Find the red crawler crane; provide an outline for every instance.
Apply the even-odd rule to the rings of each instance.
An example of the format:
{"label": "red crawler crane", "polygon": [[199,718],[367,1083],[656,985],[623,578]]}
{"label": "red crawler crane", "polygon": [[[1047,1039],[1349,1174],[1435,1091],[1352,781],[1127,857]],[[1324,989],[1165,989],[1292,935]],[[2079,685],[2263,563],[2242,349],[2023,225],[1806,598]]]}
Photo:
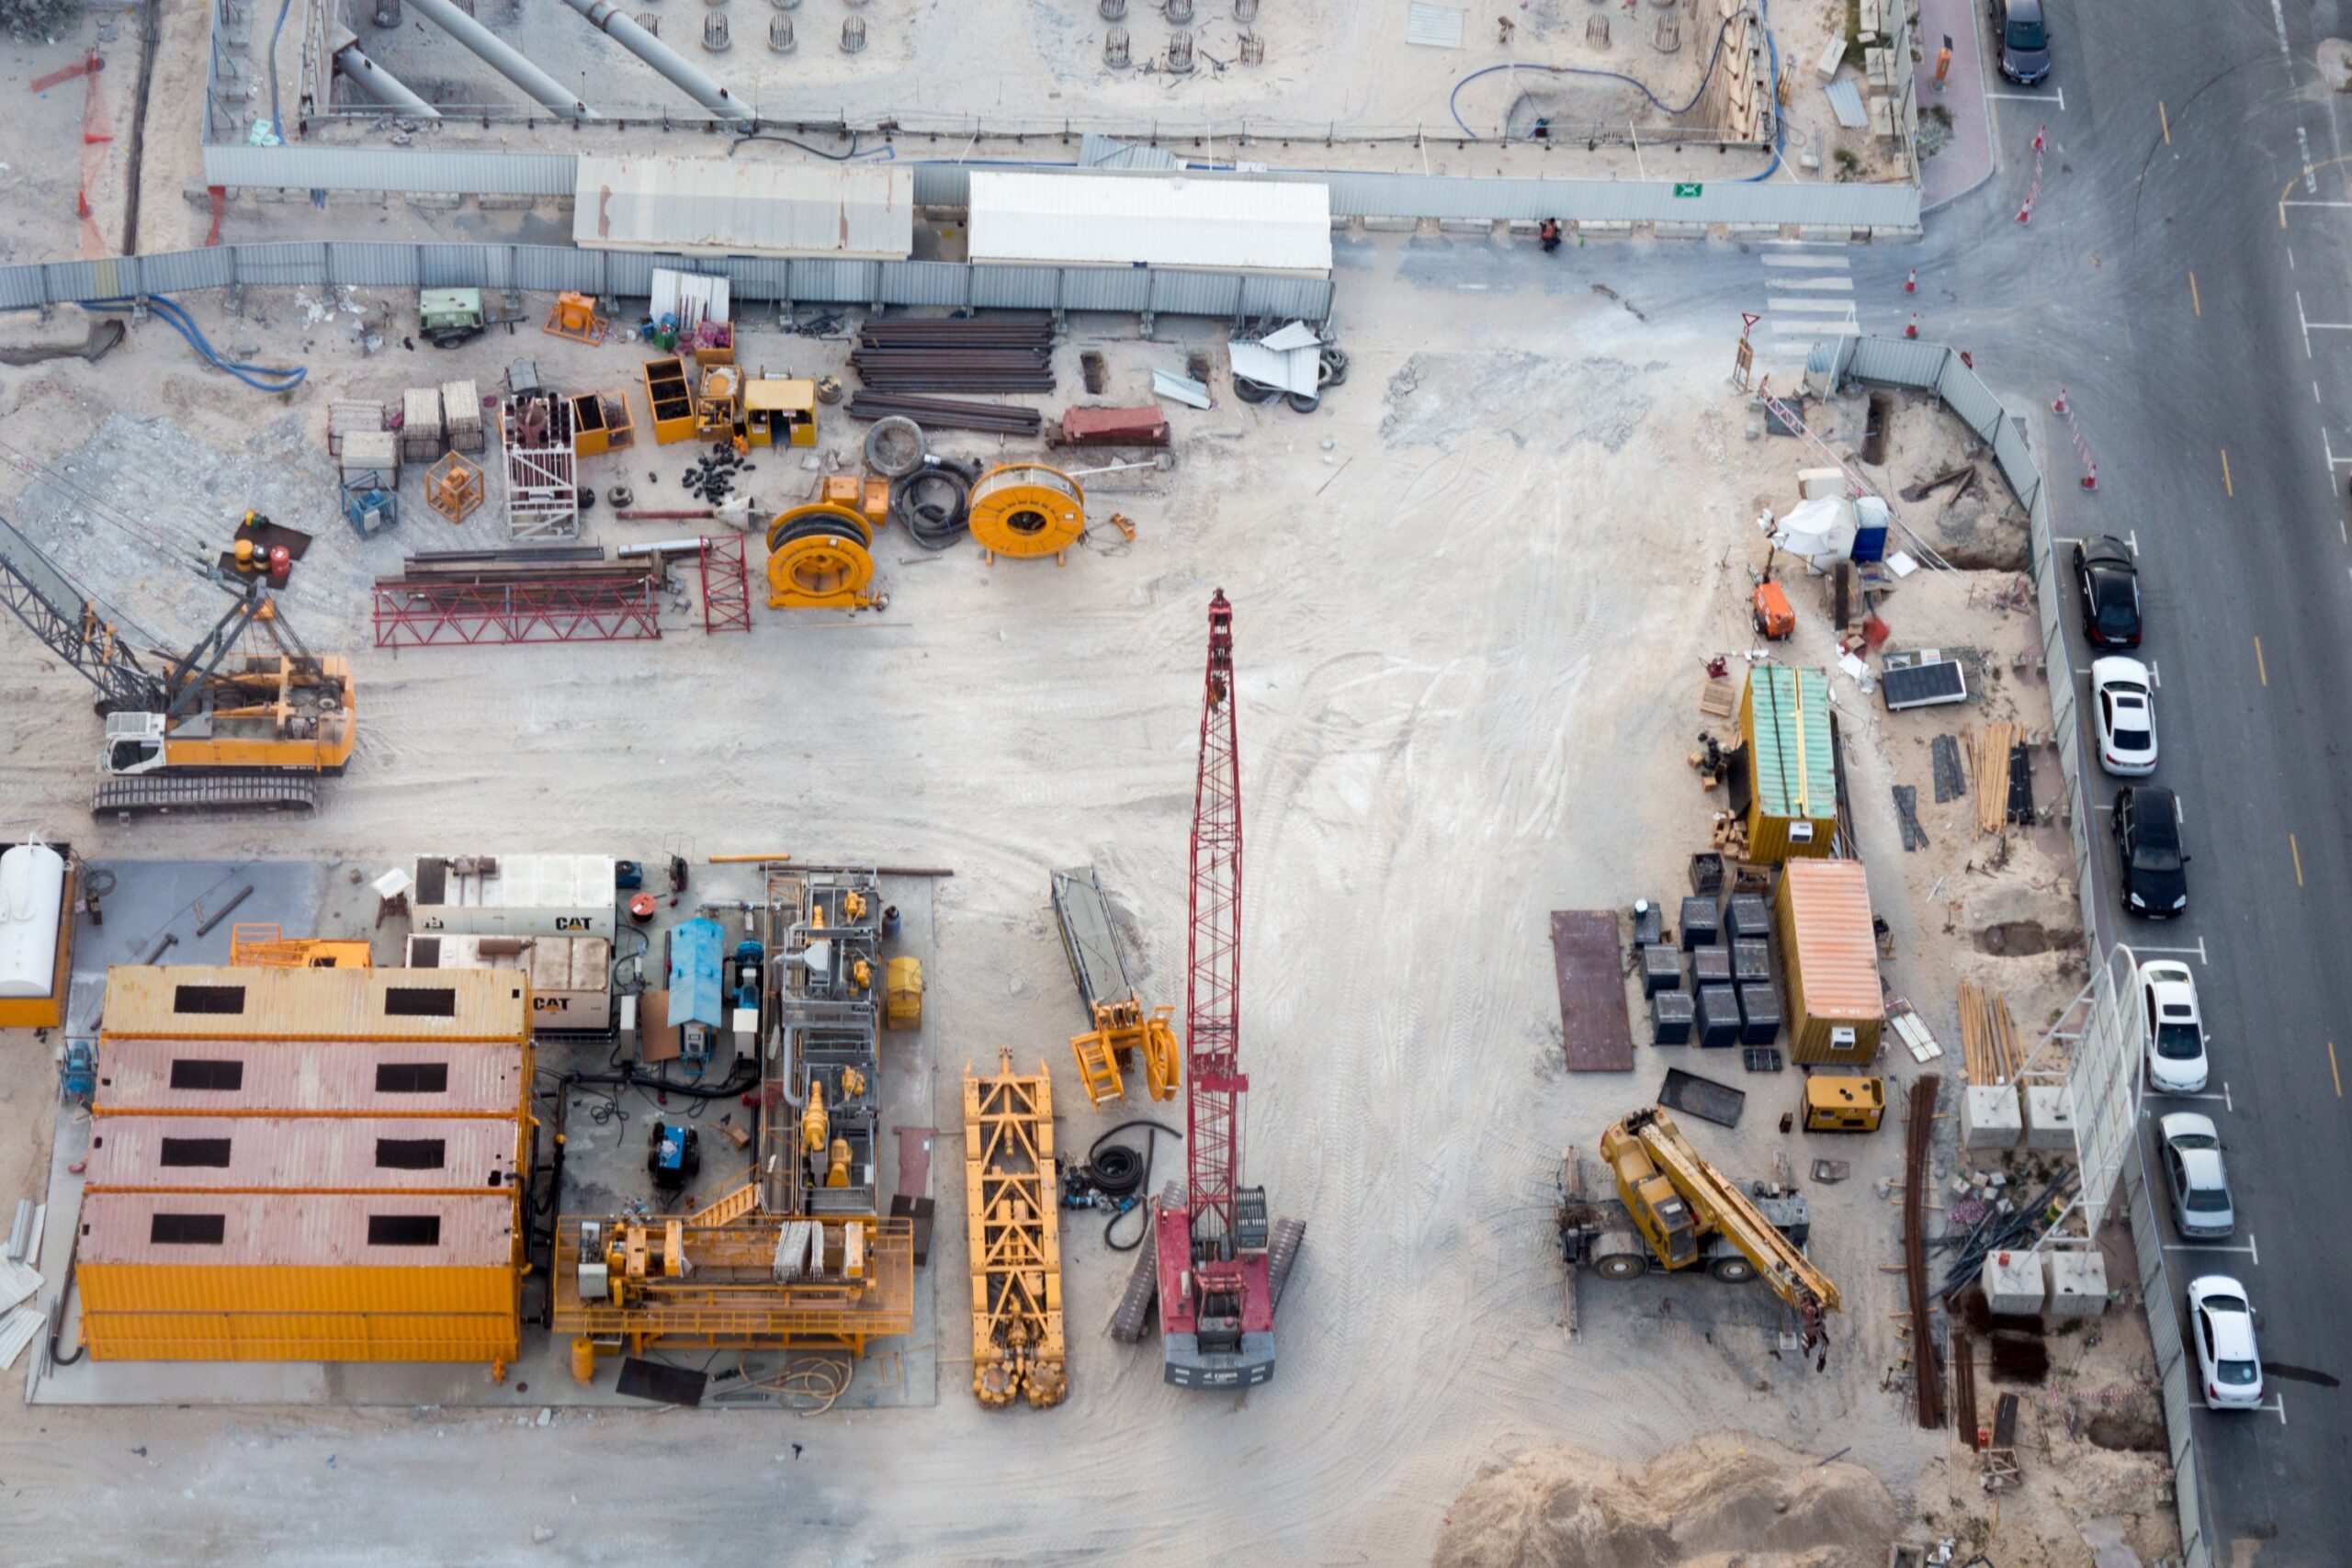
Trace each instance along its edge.
{"label": "red crawler crane", "polygon": [[1270,1382],[1274,1369],[1274,1309],[1303,1235],[1304,1224],[1286,1220],[1270,1229],[1264,1189],[1240,1186],[1239,1100],[1249,1083],[1238,1055],[1242,858],[1230,606],[1219,589],[1210,602],[1208,647],[1191,852],[1186,1060],[1186,1190],[1155,1205],[1154,1234],[1167,1382],[1184,1387],[1239,1387]]}

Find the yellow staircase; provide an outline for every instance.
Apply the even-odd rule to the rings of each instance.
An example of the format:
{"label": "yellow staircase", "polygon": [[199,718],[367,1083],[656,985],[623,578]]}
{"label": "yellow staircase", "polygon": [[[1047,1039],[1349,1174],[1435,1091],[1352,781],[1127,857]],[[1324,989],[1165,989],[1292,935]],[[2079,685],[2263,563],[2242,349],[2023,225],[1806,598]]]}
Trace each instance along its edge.
{"label": "yellow staircase", "polygon": [[1109,1031],[1099,1029],[1095,1032],[1072,1036],[1070,1041],[1083,1089],[1092,1105],[1098,1108],[1111,1101],[1124,1101],[1124,1081],[1115,1058]]}

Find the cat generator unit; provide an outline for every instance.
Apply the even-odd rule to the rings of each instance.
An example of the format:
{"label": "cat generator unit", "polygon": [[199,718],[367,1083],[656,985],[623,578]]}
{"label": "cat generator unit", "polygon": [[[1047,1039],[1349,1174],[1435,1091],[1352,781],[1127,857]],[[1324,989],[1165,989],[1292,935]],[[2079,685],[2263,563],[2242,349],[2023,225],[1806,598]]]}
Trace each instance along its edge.
{"label": "cat generator unit", "polygon": [[[257,575],[220,582],[235,600],[207,634],[185,653],[162,651],[73,582],[13,527],[0,521],[0,599],[49,648],[97,688],[106,731],[93,814],[122,816],[175,811],[315,808],[317,776],[342,773],[356,745],[356,689],[345,659],[310,654],[284,620],[266,578]],[[273,647],[266,653],[237,652],[257,627]]]}
{"label": "cat generator unit", "polygon": [[1815,1072],[1804,1081],[1802,1126],[1804,1132],[1876,1132],[1882,1123],[1885,1100],[1884,1079],[1879,1077]]}

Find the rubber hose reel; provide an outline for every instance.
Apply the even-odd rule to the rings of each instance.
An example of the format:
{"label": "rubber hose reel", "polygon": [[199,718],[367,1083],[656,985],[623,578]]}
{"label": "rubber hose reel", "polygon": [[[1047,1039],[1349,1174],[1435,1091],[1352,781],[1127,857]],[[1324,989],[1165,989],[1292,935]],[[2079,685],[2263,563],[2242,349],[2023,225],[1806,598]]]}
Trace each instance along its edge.
{"label": "rubber hose reel", "polygon": [[1061,470],[1041,465],[1007,465],[992,468],[973,486],[969,504],[969,530],[976,542],[989,552],[1023,559],[1062,555],[1085,531],[1083,494],[1078,482]]}
{"label": "rubber hose reel", "polygon": [[877,602],[867,591],[873,578],[872,526],[864,516],[845,507],[818,502],[776,516],[767,532],[769,598],[770,608],[868,608]]}

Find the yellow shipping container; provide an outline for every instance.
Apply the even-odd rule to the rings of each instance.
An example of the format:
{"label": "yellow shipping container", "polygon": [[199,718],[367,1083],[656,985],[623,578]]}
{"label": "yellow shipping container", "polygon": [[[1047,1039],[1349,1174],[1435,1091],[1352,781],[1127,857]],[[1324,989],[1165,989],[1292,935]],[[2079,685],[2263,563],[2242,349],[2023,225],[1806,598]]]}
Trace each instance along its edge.
{"label": "yellow shipping container", "polygon": [[96,1360],[217,1360],[513,1362],[519,1348],[518,1323],[514,1315],[89,1313],[82,1316],[82,1338]]}
{"label": "yellow shipping container", "polygon": [[516,1311],[517,1272],[500,1267],[325,1267],[117,1264],[81,1264],[75,1270],[85,1313],[427,1314],[513,1314]]}
{"label": "yellow shipping container", "polygon": [[1875,929],[1864,867],[1853,860],[1792,860],[1783,865],[1776,900],[1776,923],[1784,965],[1792,1059],[1801,1064],[1867,1064],[1878,1055],[1885,1001],[1878,975]]}

